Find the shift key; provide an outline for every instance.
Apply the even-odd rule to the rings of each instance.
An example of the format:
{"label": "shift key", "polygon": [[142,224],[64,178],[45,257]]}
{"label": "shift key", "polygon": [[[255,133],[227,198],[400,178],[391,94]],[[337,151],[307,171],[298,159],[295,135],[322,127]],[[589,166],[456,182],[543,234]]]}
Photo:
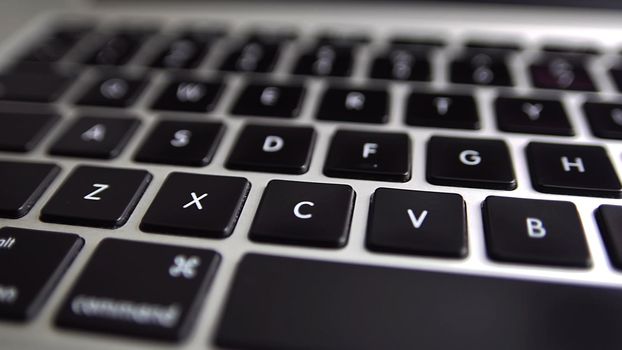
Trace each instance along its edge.
{"label": "shift key", "polygon": [[84,242],[82,238],[73,234],[23,229],[12,227],[2,227],[0,231],[0,319],[6,319],[16,321],[25,321],[36,315],[63,274],[82,247]]}
{"label": "shift key", "polygon": [[144,338],[158,339],[171,342],[180,341],[188,335],[204,300],[207,290],[219,264],[220,256],[214,251],[176,246],[128,241],[115,239],[105,239],[100,244],[65,300],[56,320],[57,325],[61,327]]}

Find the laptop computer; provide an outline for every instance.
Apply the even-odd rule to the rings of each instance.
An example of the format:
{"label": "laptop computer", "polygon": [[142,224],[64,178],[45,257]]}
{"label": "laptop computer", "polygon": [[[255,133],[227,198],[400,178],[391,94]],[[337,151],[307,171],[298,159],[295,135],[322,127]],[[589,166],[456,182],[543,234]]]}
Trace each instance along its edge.
{"label": "laptop computer", "polygon": [[622,281],[622,184],[622,125],[621,6],[617,1],[546,0],[426,2],[410,1],[50,1],[4,1],[0,7],[0,252],[0,349],[621,349]]}

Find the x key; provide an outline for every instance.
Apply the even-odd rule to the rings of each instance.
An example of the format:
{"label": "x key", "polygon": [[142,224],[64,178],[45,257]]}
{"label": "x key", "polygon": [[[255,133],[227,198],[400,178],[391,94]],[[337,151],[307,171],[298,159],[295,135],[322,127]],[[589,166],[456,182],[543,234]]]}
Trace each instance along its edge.
{"label": "x key", "polygon": [[149,232],[220,238],[228,237],[232,233],[247,196],[250,189],[250,184],[245,178],[203,175],[182,173],[175,172],[168,176],[142,221],[140,226],[141,230]]}

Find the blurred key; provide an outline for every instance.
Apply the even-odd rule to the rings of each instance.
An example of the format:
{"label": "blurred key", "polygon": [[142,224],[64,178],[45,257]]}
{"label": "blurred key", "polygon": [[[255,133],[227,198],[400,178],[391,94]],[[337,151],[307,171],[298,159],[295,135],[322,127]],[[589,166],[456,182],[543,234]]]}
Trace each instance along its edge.
{"label": "blurred key", "polygon": [[87,105],[107,107],[127,107],[131,105],[136,101],[143,91],[148,83],[146,79],[129,77],[119,75],[109,75],[94,82],[79,99],[75,104],[82,105]]}
{"label": "blurred key", "polygon": [[481,51],[468,51],[455,59],[451,64],[450,71],[451,82],[457,83],[483,85],[502,86],[512,86],[513,84],[504,54],[495,54],[491,52]]}
{"label": "blurred key", "polygon": [[574,90],[579,91],[596,91],[596,88],[587,70],[585,61],[580,59],[571,59],[568,57],[557,55],[546,56],[532,64],[529,68],[532,82],[535,87],[548,89]]}
{"label": "blurred key", "polygon": [[165,87],[152,105],[152,109],[158,110],[169,111],[196,112],[203,113],[211,111],[215,106],[219,98],[224,87],[223,82],[219,80],[201,80],[180,78],[171,82]]}
{"label": "blurred key", "polygon": [[619,233],[622,232],[622,206],[614,205],[602,205],[596,210],[595,214],[608,255],[612,265],[618,270],[622,270],[622,235]]}
{"label": "blurred key", "polygon": [[583,106],[583,110],[588,121],[592,134],[600,138],[611,139],[622,139],[622,104],[592,102],[586,102]]}
{"label": "blurred key", "polygon": [[274,68],[281,52],[281,44],[277,43],[256,41],[251,40],[235,48],[226,56],[225,60],[221,63],[220,70],[226,71],[264,73],[271,72]]}
{"label": "blurred key", "polygon": [[6,100],[28,102],[37,102],[46,103],[53,102],[60,98],[62,95],[73,82],[75,77],[72,75],[52,69],[46,69],[42,71],[34,72],[16,70],[11,72],[0,74],[0,100]]}
{"label": "blurred key", "polygon": [[0,217],[16,219],[25,216],[56,177],[61,170],[57,165],[48,163],[15,162],[11,161],[0,161]]}
{"label": "blurred key", "polygon": [[501,131],[537,134],[544,134],[568,136],[574,135],[574,132],[564,108],[560,102],[552,100],[531,99],[498,97],[495,103],[495,107],[497,126]]}
{"label": "blurred key", "polygon": [[97,42],[89,55],[85,58],[84,62],[88,64],[101,65],[111,65],[116,66],[123,65],[133,58],[135,54],[142,46],[151,35],[153,31],[136,29],[134,30],[126,30],[111,34],[103,34],[97,39],[92,39]]}
{"label": "blurred key", "polygon": [[149,65],[156,68],[179,69],[187,69],[196,68],[203,60],[209,51],[210,47],[214,41],[221,37],[224,33],[221,31],[212,30],[214,31],[204,31],[188,32],[170,40],[160,51],[154,58]]}
{"label": "blurred key", "polygon": [[298,75],[321,76],[326,76],[345,77],[350,75],[352,71],[354,62],[353,52],[353,48],[349,46],[339,46],[338,45],[320,45],[302,54],[298,59],[292,73]]}
{"label": "blurred key", "polygon": [[372,78],[398,80],[413,81],[429,81],[431,78],[431,68],[429,59],[424,53],[397,48],[393,48],[375,58],[373,62],[370,75]]}
{"label": "blurred key", "polygon": [[408,98],[406,112],[406,124],[416,126],[436,127],[458,129],[479,129],[480,125],[479,114],[474,97],[470,95],[424,93],[414,92]]}
{"label": "blurred key", "polygon": [[37,63],[50,63],[59,61],[75,46],[77,42],[90,32],[91,27],[87,25],[69,25],[65,26],[62,26],[35,43],[19,60]]}
{"label": "blurred key", "polygon": [[0,113],[0,150],[4,151],[21,152],[28,152],[35,148],[40,142],[51,130],[61,117],[53,112],[18,113],[6,111]]}
{"label": "blurred key", "polygon": [[352,89],[336,87],[329,87],[323,94],[320,106],[315,117],[319,120],[378,124],[387,123],[389,111],[388,100],[389,98],[387,90],[373,89]]}
{"label": "blurred key", "polygon": [[231,113],[235,115],[254,116],[286,118],[294,118],[299,114],[305,90],[301,84],[277,84],[251,83],[246,85],[238,97],[232,109]]}

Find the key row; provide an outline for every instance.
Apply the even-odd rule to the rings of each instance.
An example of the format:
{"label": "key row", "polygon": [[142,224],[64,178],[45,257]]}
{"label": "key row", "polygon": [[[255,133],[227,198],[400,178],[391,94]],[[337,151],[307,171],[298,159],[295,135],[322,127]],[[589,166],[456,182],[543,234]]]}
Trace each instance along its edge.
{"label": "key row", "polygon": [[[20,67],[31,69],[33,63],[50,63],[62,61],[69,61],[91,65],[121,66],[131,62],[138,65],[156,68],[179,69],[194,69],[200,66],[214,47],[226,35],[222,29],[198,31],[183,31],[176,36],[166,35],[156,36],[154,30],[121,30],[104,33],[96,32],[88,36],[88,44],[76,58],[66,60],[62,58],[87,34],[82,27],[75,31],[61,30],[42,40],[22,56],[19,61],[28,63]],[[449,62],[449,78],[453,83],[495,86],[514,86],[516,80],[509,67],[510,57],[521,50],[517,45],[469,42]],[[586,91],[597,91],[587,66],[588,61],[598,52],[569,47],[554,47],[547,45],[528,67],[528,73],[533,85],[538,88]],[[369,43],[369,39],[326,34],[300,46],[298,56],[290,70],[293,75],[347,77],[351,75],[357,62],[359,49]],[[432,81],[431,52],[442,47],[442,42],[394,38],[385,43],[386,48],[375,52],[368,73],[370,78],[403,81]],[[286,45],[294,41],[295,35],[287,32],[257,33],[245,37],[230,38],[225,48],[225,54],[216,66],[219,71],[266,73],[274,70]],[[610,71],[610,75],[617,87],[622,86],[622,68],[615,66]],[[148,41],[157,48],[138,61],[134,57]]]}
{"label": "key row", "polygon": [[[581,223],[573,204],[568,202],[519,199],[491,196],[485,200],[483,207],[484,224],[489,254],[494,260],[563,265],[589,266]],[[400,190],[380,188],[372,196],[367,235],[368,248],[375,250],[428,255],[462,257],[467,253],[465,203],[458,194]],[[356,194],[349,185],[271,180],[265,189],[249,232],[251,241],[338,248],[346,245]],[[216,176],[173,172],[167,177],[141,221],[140,229],[146,232],[216,238],[226,238],[232,234],[251,188],[247,179],[240,177]],[[78,166],[68,177],[41,210],[40,220],[47,222],[106,228],[118,228],[126,223],[150,182],[152,175],[142,170]],[[4,217],[15,218],[27,213],[57,174],[59,168],[50,164],[1,162],[0,173],[4,185],[0,202],[0,214]],[[616,217],[621,212],[610,205],[599,208],[599,219],[607,244],[614,247],[618,244],[612,229],[619,226]],[[562,233],[543,240],[549,231]]]}
{"label": "key row", "polygon": [[[493,108],[496,118],[496,125],[499,130],[507,132],[567,136],[576,135],[564,105],[559,100],[502,96],[495,99]],[[480,129],[480,108],[473,95],[437,92],[412,92],[407,96],[404,123],[413,126],[474,130]],[[317,120],[329,121],[380,124],[388,122],[391,112],[390,95],[386,89],[337,86],[327,87],[320,97],[319,107],[315,116]],[[241,90],[229,112],[235,116],[289,118],[299,117],[305,97],[305,86],[297,83],[280,83],[250,82]],[[151,104],[151,110],[165,113],[180,112],[207,113],[215,108],[224,88],[222,80],[176,79],[165,86]],[[148,84],[147,80],[130,78],[120,75],[95,80],[75,102],[81,106],[115,107],[120,108],[130,107],[136,102]],[[49,102],[59,97],[67,83],[65,79],[47,81],[45,77],[32,76],[30,81],[16,77],[11,81],[0,81],[7,86],[7,92],[0,98],[9,101]],[[622,104],[590,101],[583,104],[583,111],[593,135],[600,138],[613,139],[622,139]]]}

